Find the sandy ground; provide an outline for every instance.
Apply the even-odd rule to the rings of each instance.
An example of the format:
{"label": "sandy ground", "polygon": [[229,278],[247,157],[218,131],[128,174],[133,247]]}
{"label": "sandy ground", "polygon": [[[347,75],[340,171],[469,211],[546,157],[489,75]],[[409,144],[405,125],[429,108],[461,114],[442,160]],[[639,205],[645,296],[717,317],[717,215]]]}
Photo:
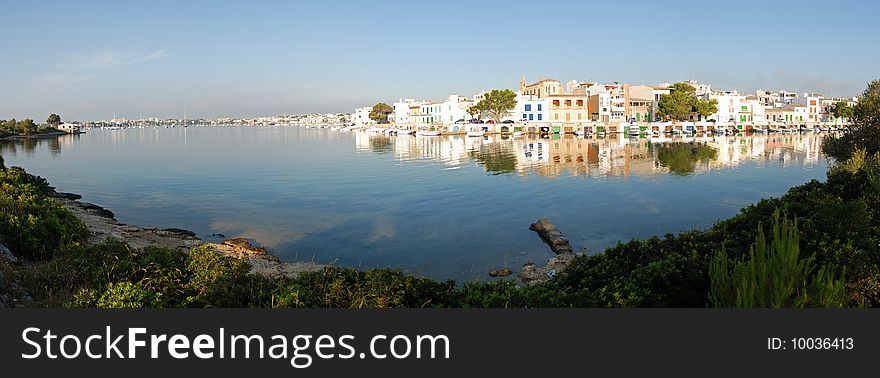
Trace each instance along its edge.
{"label": "sandy ground", "polygon": [[248,245],[229,245],[222,243],[208,243],[203,241],[190,232],[185,230],[152,228],[129,225],[118,222],[111,212],[96,205],[76,200],[74,195],[60,193],[58,199],[64,206],[82,221],[90,229],[89,244],[95,244],[105,241],[109,236],[126,242],[132,246],[138,248],[149,246],[190,249],[202,245],[211,245],[218,254],[246,260],[252,265],[252,273],[270,276],[283,276],[294,277],[301,273],[321,270],[325,266],[314,262],[283,262],[276,256],[267,254],[261,248]]}

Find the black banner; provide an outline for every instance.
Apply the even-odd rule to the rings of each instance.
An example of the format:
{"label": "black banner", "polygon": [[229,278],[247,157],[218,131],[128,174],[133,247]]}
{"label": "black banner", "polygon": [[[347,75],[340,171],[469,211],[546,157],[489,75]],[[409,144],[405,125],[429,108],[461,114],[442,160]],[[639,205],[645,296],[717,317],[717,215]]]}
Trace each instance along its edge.
{"label": "black banner", "polygon": [[880,312],[873,310],[790,310],[626,309],[345,310],[331,309],[273,310],[229,309],[130,310],[0,309],[0,365],[5,372],[26,372],[32,376],[67,374],[95,376],[177,376],[189,371],[220,376],[273,373],[288,376],[336,376],[355,373],[370,376],[554,376],[559,374],[632,376],[638,374],[675,374],[679,376],[783,373],[815,375],[857,371],[871,367],[880,351],[880,331],[876,325]]}

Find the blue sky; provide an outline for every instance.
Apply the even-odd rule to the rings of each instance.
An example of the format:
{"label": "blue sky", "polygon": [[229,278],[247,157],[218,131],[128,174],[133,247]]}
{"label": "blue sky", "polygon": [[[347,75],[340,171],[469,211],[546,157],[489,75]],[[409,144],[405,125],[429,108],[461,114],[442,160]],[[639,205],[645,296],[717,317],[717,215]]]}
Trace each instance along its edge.
{"label": "blue sky", "polygon": [[317,112],[349,112],[354,106],[393,101],[400,97],[439,98],[455,92],[469,96],[482,89],[515,87],[523,74],[530,81],[542,77],[651,84],[696,79],[724,89],[818,91],[836,96],[858,94],[868,81],[879,77],[880,49],[876,48],[880,27],[875,19],[880,5],[863,1],[723,1],[483,1],[381,2],[345,1],[223,2],[219,1],[61,2],[0,0],[0,118],[29,117],[41,120],[54,111],[66,119],[108,119],[115,114],[122,117],[182,117],[185,107],[189,117],[247,116]]}

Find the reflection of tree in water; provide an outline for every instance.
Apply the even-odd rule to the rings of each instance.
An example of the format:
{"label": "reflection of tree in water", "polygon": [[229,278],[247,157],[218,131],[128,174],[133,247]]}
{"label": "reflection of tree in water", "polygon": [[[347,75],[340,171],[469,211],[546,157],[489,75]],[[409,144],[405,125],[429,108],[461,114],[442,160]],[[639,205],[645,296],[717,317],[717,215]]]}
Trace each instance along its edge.
{"label": "reflection of tree in water", "polygon": [[665,143],[658,146],[657,158],[661,166],[667,167],[671,173],[682,175],[687,175],[695,171],[697,162],[708,162],[717,158],[717,151],[713,148],[705,144],[680,142],[678,143]]}
{"label": "reflection of tree in water", "polygon": [[33,154],[38,146],[44,143],[47,143],[50,154],[54,156],[60,154],[62,147],[62,138],[71,138],[75,140],[79,138],[79,135],[69,135],[64,136],[45,138],[18,138],[6,141],[0,142],[0,154],[9,155],[15,155],[22,152],[29,156]]}
{"label": "reflection of tree in water", "polygon": [[16,155],[20,152],[24,152],[28,155],[32,154],[35,150],[38,143],[38,139],[26,138],[21,138],[19,139],[15,139],[10,141],[0,142],[0,153],[7,155]]}
{"label": "reflection of tree in water", "polygon": [[486,171],[495,175],[510,173],[515,172],[517,167],[517,158],[513,151],[505,144],[489,144],[481,146],[479,151],[469,151],[469,156],[483,166]]}
{"label": "reflection of tree in water", "polygon": [[391,138],[382,136],[370,136],[369,141],[370,151],[378,153],[387,153],[392,151],[392,147]]}
{"label": "reflection of tree in water", "polygon": [[57,156],[61,151],[61,147],[60,138],[55,137],[57,138],[52,138],[48,139],[49,150],[51,155],[53,156]]}

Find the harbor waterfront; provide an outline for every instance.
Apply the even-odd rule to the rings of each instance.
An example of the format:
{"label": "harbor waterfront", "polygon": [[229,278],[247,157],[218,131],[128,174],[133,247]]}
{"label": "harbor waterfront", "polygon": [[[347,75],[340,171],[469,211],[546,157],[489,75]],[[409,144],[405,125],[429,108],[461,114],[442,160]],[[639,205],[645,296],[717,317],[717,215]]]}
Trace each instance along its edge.
{"label": "harbor waterfront", "polygon": [[[702,227],[736,214],[739,209],[762,198],[781,195],[792,186],[825,177],[827,163],[821,152],[822,133],[810,133],[658,136],[615,134],[603,137],[513,135],[459,136],[410,136],[287,126],[228,127],[144,128],[110,130],[90,129],[86,134],[3,142],[0,149],[7,166],[18,165],[49,180],[60,190],[82,194],[84,200],[112,209],[119,221],[136,225],[190,229],[203,238],[247,237],[287,260],[306,260],[355,267],[391,267],[434,278],[467,281],[488,279],[486,271],[506,266],[516,269],[526,261],[543,262],[552,254],[527,226],[540,216],[552,219],[572,242],[573,248],[595,253],[616,242]],[[708,154],[690,153],[704,148]]]}

